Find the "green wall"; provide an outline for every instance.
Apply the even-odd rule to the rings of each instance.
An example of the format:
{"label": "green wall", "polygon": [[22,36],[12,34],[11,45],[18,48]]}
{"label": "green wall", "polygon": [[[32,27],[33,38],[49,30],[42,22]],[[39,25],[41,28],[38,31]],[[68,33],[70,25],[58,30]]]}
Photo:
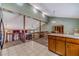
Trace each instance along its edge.
{"label": "green wall", "polygon": [[69,18],[56,17],[49,17],[48,21],[49,20],[48,26],[46,27],[48,27],[48,31],[51,32],[53,30],[52,26],[56,24],[51,23],[53,22],[51,21],[56,21],[57,26],[58,25],[62,25],[60,24],[64,25],[64,31],[65,33],[69,32],[71,35],[74,31],[74,29],[79,28],[79,19]]}

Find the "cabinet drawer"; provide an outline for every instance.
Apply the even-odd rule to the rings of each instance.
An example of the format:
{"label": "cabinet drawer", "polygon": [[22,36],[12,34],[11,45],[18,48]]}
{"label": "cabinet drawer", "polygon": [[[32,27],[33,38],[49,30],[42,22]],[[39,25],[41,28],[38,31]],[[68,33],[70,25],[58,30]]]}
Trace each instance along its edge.
{"label": "cabinet drawer", "polygon": [[57,37],[53,36],[48,35],[48,39],[55,39]]}
{"label": "cabinet drawer", "polygon": [[65,38],[63,37],[56,37],[56,40],[63,41],[65,41]]}
{"label": "cabinet drawer", "polygon": [[70,38],[66,38],[66,42],[74,43],[75,44],[79,44],[79,39]]}

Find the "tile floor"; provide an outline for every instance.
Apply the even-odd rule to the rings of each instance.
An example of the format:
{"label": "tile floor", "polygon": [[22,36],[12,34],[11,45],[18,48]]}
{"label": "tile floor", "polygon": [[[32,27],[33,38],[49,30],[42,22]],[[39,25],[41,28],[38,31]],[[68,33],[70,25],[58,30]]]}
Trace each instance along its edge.
{"label": "tile floor", "polygon": [[20,40],[15,40],[17,41],[10,41],[5,43],[3,47],[3,49],[4,49],[14,46],[24,43]]}
{"label": "tile floor", "polygon": [[17,45],[7,48],[6,48],[1,51],[0,50],[0,55],[5,56],[58,56],[58,55],[49,51],[47,47],[34,41],[28,41],[28,42]]}
{"label": "tile floor", "polygon": [[44,38],[34,39],[36,38],[32,39],[32,40],[45,46],[48,47],[48,39],[45,37],[46,38],[42,37]]}

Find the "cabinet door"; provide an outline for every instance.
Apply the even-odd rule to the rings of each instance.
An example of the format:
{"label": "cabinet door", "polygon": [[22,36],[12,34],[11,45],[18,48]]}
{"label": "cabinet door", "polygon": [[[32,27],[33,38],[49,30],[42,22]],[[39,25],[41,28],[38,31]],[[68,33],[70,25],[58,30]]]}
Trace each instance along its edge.
{"label": "cabinet door", "polygon": [[65,42],[60,40],[56,40],[56,53],[60,54],[61,55],[65,55]]}
{"label": "cabinet door", "polygon": [[70,43],[66,43],[66,55],[69,56],[79,56],[79,45]]}
{"label": "cabinet door", "polygon": [[53,39],[48,39],[48,49],[54,52],[55,52],[55,40]]}

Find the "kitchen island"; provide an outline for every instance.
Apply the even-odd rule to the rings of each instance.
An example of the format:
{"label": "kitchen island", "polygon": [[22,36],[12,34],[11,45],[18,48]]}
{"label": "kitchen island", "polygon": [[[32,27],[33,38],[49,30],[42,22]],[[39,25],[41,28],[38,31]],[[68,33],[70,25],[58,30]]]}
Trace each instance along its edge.
{"label": "kitchen island", "polygon": [[63,34],[59,34],[52,33],[48,34],[48,49],[53,52],[63,56],[79,56],[79,36],[73,35]]}

